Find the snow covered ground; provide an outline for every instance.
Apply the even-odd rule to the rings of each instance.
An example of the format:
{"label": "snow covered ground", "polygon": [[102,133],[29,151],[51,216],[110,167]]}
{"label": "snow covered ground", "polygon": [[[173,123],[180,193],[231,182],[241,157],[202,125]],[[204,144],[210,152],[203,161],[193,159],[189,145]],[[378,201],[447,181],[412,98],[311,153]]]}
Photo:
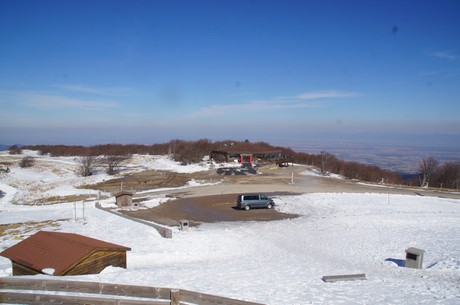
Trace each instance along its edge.
{"label": "snow covered ground", "polygon": [[[91,195],[91,191],[86,189],[79,189],[75,187],[86,184],[92,184],[116,177],[107,175],[103,168],[96,168],[94,174],[88,177],[82,177],[78,175],[79,161],[79,157],[52,157],[39,155],[36,151],[32,151],[24,150],[22,155],[9,155],[7,151],[0,152],[0,161],[4,161],[11,162],[15,164],[10,173],[0,173],[0,189],[9,194],[11,200],[5,200],[5,202],[11,202],[29,205],[40,204],[44,198],[49,198],[53,196],[60,197],[75,195]],[[200,171],[205,171],[209,169],[209,164],[205,163],[182,166],[177,162],[173,161],[166,156],[133,155],[129,164],[125,165],[124,174],[129,173],[152,169],[156,170],[171,171],[182,173],[190,173]],[[35,166],[28,168],[21,168],[17,165],[24,156],[32,156],[35,160]],[[14,190],[7,192],[6,189],[13,186]],[[96,195],[93,190],[93,195]]]}
{"label": "snow covered ground", "polygon": [[[330,194],[314,193],[292,196],[280,196],[275,198],[278,210],[302,215],[296,219],[266,222],[236,222],[205,224],[185,232],[175,231],[173,239],[164,239],[153,228],[97,209],[89,202],[66,203],[48,206],[20,206],[11,204],[19,192],[28,197],[27,189],[21,185],[25,182],[36,183],[37,179],[57,185],[67,193],[79,178],[71,172],[58,173],[33,168],[28,171],[16,168],[9,177],[1,176],[0,187],[7,195],[0,200],[0,224],[22,223],[32,221],[66,220],[58,222],[58,226],[45,225],[42,229],[77,233],[130,247],[127,269],[108,267],[101,274],[69,277],[75,280],[172,287],[270,304],[460,304],[460,200],[430,197],[378,194],[358,194],[342,193]],[[405,249],[415,247],[426,250],[422,269],[411,269],[398,266],[405,258]],[[367,280],[326,283],[321,280],[322,276],[365,272]],[[18,231],[8,233],[1,238],[0,251],[19,242]],[[12,273],[10,260],[0,257],[0,276],[8,276]],[[33,228],[20,238],[26,237],[36,232]],[[162,158],[153,158],[148,167],[155,168],[152,160]],[[168,170],[175,170],[178,165],[171,165]],[[72,162],[63,158],[60,162]]]}

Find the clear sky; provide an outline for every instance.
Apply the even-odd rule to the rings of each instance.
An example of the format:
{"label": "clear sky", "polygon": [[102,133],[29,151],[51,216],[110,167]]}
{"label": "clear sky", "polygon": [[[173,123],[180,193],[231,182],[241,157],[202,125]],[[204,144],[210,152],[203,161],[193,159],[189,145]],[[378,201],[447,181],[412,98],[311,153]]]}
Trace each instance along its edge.
{"label": "clear sky", "polygon": [[110,1],[86,0],[46,1],[0,0],[0,144],[45,144],[158,143],[176,139],[246,140],[275,142],[282,137],[300,139],[315,135],[339,139],[351,135],[378,138],[384,135],[398,136],[449,135],[460,140],[460,1],[343,1],[292,1],[184,0]]}

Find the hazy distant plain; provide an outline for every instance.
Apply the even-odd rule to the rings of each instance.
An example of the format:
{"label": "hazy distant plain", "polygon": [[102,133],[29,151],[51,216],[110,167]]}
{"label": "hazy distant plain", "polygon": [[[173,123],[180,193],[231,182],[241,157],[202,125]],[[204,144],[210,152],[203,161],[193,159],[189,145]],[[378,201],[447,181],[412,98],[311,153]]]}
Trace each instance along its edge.
{"label": "hazy distant plain", "polygon": [[289,146],[296,151],[319,154],[322,150],[335,155],[340,159],[375,165],[403,173],[416,173],[418,170],[418,165],[422,158],[433,156],[442,163],[448,161],[460,161],[460,151],[458,144],[452,143],[452,145],[433,145],[429,146],[415,145],[389,144],[356,143],[350,142],[337,143],[327,142],[300,142]]}

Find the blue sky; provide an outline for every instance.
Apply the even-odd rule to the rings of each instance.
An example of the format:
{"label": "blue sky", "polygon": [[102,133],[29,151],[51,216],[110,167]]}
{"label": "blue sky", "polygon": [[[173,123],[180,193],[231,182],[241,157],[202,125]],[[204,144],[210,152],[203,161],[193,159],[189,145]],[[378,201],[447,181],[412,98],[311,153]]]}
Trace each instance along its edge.
{"label": "blue sky", "polygon": [[411,137],[449,135],[460,140],[460,1],[205,1],[85,1],[43,1],[3,0],[0,4],[0,143],[47,144],[155,143],[178,139],[228,139],[276,142],[280,139],[366,137],[375,139],[387,135]]}

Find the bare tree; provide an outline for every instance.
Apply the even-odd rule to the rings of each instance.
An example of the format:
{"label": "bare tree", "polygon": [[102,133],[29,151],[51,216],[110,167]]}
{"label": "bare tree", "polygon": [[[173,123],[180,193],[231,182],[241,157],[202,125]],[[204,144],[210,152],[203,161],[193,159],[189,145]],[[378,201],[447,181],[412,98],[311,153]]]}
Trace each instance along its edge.
{"label": "bare tree", "polygon": [[426,158],[423,158],[419,164],[419,176],[420,186],[424,187],[428,186],[431,175],[435,172],[438,167],[439,163],[434,157],[430,157]]}
{"label": "bare tree", "polygon": [[185,165],[186,164],[198,163],[202,160],[204,156],[208,155],[212,150],[212,144],[210,140],[202,139],[197,141],[191,142],[182,141],[180,142],[176,142],[174,147],[175,151],[171,157],[176,161],[180,162]]}
{"label": "bare tree", "polygon": [[168,144],[168,154],[171,158],[172,157],[176,154],[179,149],[179,146],[183,145],[183,143],[184,141],[176,139],[175,140],[171,140]]}
{"label": "bare tree", "polygon": [[9,154],[12,155],[22,154],[22,148],[17,145],[12,145],[9,149]]}
{"label": "bare tree", "polygon": [[324,151],[321,151],[321,156],[320,154],[321,159],[320,162],[320,166],[321,174],[324,175],[326,174],[328,169],[329,163],[332,159],[336,159],[334,155]]}
{"label": "bare tree", "polygon": [[33,167],[33,166],[35,163],[35,158],[31,156],[27,156],[23,158],[22,158],[19,164],[20,167],[23,168]]}
{"label": "bare tree", "polygon": [[92,175],[94,170],[94,168],[98,161],[99,161],[97,157],[95,156],[89,155],[87,156],[81,157],[79,161],[80,162],[80,166],[79,171],[80,169],[80,173],[83,177],[87,177]]}
{"label": "bare tree", "polygon": [[131,158],[131,154],[124,154],[120,155],[111,155],[105,156],[101,161],[107,165],[107,172],[110,176],[111,175],[115,174],[116,168],[120,167],[120,166]]}
{"label": "bare tree", "polygon": [[443,182],[445,186],[450,188],[457,189],[459,188],[460,184],[460,161],[451,161],[444,163],[441,169],[441,174],[439,179],[442,185]]}

